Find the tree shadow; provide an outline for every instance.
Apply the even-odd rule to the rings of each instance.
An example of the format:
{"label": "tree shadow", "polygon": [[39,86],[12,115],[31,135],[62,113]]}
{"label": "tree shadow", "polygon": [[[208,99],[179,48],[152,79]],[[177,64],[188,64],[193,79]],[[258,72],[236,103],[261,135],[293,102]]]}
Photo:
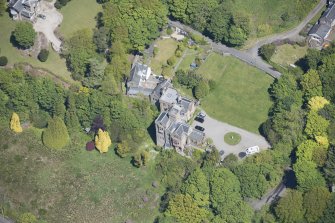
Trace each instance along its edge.
{"label": "tree shadow", "polygon": [[147,132],[149,133],[150,137],[152,140],[152,141],[156,143],[156,135],[155,122],[152,122],[150,126],[147,128]]}
{"label": "tree shadow", "polygon": [[297,182],[295,174],[293,170],[291,169],[286,169],[284,172],[283,180],[283,184],[288,188],[295,189],[297,185]]}
{"label": "tree shadow", "polygon": [[246,155],[246,153],[244,152],[240,152],[238,155],[239,158],[244,158]]}

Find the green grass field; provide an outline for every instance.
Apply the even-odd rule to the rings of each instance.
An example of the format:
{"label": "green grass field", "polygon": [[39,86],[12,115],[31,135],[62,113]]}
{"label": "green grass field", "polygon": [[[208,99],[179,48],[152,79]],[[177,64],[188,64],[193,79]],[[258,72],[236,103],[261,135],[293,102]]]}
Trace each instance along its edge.
{"label": "green grass field", "polygon": [[45,69],[49,70],[58,76],[65,80],[69,82],[73,81],[70,76],[70,72],[68,71],[65,63],[65,59],[59,58],[61,57],[50,48],[49,53],[50,51],[49,57],[47,61],[43,63],[38,60],[38,59],[26,56],[23,55],[21,51],[14,47],[10,42],[10,37],[12,32],[15,28],[16,22],[11,19],[6,13],[4,16],[0,17],[0,48],[1,50],[0,55],[8,57],[8,65],[12,65],[19,62],[25,62],[29,63],[35,67],[45,68]]}
{"label": "green grass field", "polygon": [[177,46],[178,42],[172,39],[160,39],[156,42],[156,46],[159,50],[157,55],[151,59],[150,65],[152,69],[155,74],[160,75],[162,71],[162,65],[166,64],[168,59],[172,56],[173,56],[177,48]]}
{"label": "green grass field", "polygon": [[284,66],[288,66],[291,64],[293,64],[306,55],[308,47],[307,46],[303,47],[301,47],[297,45],[283,44],[285,45],[278,46],[274,55],[272,56],[271,61],[280,65]]}
{"label": "green grass field", "polygon": [[81,29],[92,29],[96,26],[96,22],[95,18],[99,12],[102,12],[102,8],[101,4],[98,4],[96,0],[72,0],[64,7],[60,11],[63,15],[63,19],[62,23],[60,27],[60,33],[66,38],[70,37],[73,33]]}
{"label": "green grass field", "polygon": [[84,135],[75,136],[73,143],[69,148],[68,152],[56,152],[46,148],[40,142],[41,131],[34,129],[25,130],[23,133],[16,135],[12,133],[5,127],[0,127],[0,182],[1,194],[0,206],[21,212],[31,212],[48,222],[90,222],[94,223],[109,222],[124,222],[128,220],[141,223],[153,222],[154,218],[158,213],[158,206],[162,192],[162,187],[155,188],[151,187],[152,182],[159,179],[155,174],[153,162],[149,162],[148,167],[136,168],[130,164],[130,158],[121,159],[111,150],[104,155],[96,151],[88,152],[84,149],[85,142],[90,139]]}
{"label": "green grass field", "polygon": [[218,86],[206,97],[202,100],[201,105],[208,114],[214,118],[245,129],[253,132],[258,133],[258,129],[261,123],[265,121],[267,118],[268,111],[272,104],[268,93],[268,89],[273,81],[273,78],[255,68],[248,65],[233,57],[223,57],[217,54],[211,54],[207,59],[205,63],[199,68],[197,72],[216,81]]}

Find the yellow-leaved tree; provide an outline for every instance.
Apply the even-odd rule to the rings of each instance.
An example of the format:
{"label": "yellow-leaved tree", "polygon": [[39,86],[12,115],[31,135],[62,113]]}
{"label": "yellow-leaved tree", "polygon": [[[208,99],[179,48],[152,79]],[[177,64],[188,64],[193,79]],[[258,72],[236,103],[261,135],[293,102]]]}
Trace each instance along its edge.
{"label": "yellow-leaved tree", "polygon": [[321,109],[326,105],[329,104],[329,101],[323,97],[321,96],[314,96],[316,97],[312,97],[308,102],[308,105],[311,110],[317,111]]}
{"label": "yellow-leaved tree", "polygon": [[13,112],[10,122],[10,129],[15,132],[17,133],[21,133],[23,130],[20,124],[20,120],[18,114],[14,112]]}
{"label": "yellow-leaved tree", "polygon": [[99,129],[97,135],[95,137],[95,145],[98,150],[102,153],[108,152],[108,150],[112,143],[108,132],[101,129]]}

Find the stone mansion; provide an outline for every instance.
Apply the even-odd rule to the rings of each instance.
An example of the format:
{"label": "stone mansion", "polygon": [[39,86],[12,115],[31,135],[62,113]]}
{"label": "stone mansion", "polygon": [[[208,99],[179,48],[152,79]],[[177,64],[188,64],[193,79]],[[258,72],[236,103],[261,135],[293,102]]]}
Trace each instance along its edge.
{"label": "stone mansion", "polygon": [[205,139],[205,134],[201,131],[192,128],[187,122],[192,118],[196,108],[196,101],[182,96],[173,87],[171,81],[162,77],[153,75],[151,73],[151,69],[147,66],[139,63],[135,63],[132,68],[129,79],[127,82],[127,95],[133,96],[136,95],[141,95],[148,96],[152,104],[155,104],[159,108],[161,113],[155,121],[156,137],[156,145],[166,148],[174,147],[178,152],[183,152],[185,147],[192,146],[198,146],[202,145]]}

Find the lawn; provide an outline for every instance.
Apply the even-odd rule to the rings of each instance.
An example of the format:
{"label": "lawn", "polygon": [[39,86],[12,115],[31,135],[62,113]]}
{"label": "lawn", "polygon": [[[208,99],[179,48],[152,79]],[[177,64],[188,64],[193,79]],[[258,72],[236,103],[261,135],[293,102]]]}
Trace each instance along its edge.
{"label": "lawn", "polygon": [[167,63],[167,60],[174,55],[175,52],[177,48],[178,42],[170,38],[168,39],[160,39],[156,42],[156,46],[159,50],[157,55],[151,59],[150,66],[155,74],[160,75],[162,71],[162,66]]}
{"label": "lawn", "polygon": [[102,5],[98,4],[96,0],[72,0],[64,7],[60,11],[63,15],[63,19],[62,23],[60,27],[60,33],[66,38],[70,37],[75,31],[82,29],[92,29],[96,26],[96,22],[95,18],[99,12],[102,12]]}
{"label": "lawn", "polygon": [[30,211],[48,222],[90,222],[94,223],[109,222],[124,222],[128,220],[140,223],[153,222],[154,218],[158,213],[158,206],[162,192],[162,187],[155,188],[150,184],[157,179],[153,167],[154,161],[149,162],[148,167],[136,168],[130,164],[130,158],[120,159],[112,150],[105,154],[101,154],[96,151],[86,152],[82,142],[88,140],[87,136],[81,134],[77,140],[68,148],[68,152],[56,152],[46,148],[40,143],[41,132],[34,129],[26,130],[18,136],[1,127],[0,132],[0,189],[0,196],[4,199],[0,199],[0,206],[4,207],[4,203],[16,210],[22,212]]}
{"label": "lawn", "polygon": [[307,46],[303,47],[301,47],[297,45],[283,44],[285,45],[278,46],[274,55],[272,56],[271,61],[280,65],[284,66],[288,66],[291,64],[293,64],[306,55],[308,47]]}
{"label": "lawn", "polygon": [[208,114],[214,118],[244,129],[257,133],[260,124],[266,120],[267,118],[268,111],[272,104],[268,93],[268,89],[273,81],[273,78],[261,71],[244,63],[237,59],[229,56],[223,57],[217,54],[211,54],[198,70],[198,73],[217,82],[217,86],[207,97],[202,100],[201,105]]}
{"label": "lawn", "polygon": [[95,18],[99,12],[102,12],[102,8],[101,4],[98,4],[96,0],[72,0],[64,7],[60,11],[63,15],[63,21],[61,25],[59,30],[61,34],[66,38],[68,38],[75,32],[82,29],[92,29],[96,26],[96,22]]}
{"label": "lawn", "polygon": [[11,34],[15,27],[16,22],[11,19],[6,13],[4,16],[0,17],[0,28],[1,26],[0,35],[0,48],[1,50],[0,55],[7,56],[9,63],[8,65],[12,65],[19,62],[26,62],[31,64],[35,67],[45,68],[45,69],[49,70],[62,79],[69,82],[73,81],[67,68],[65,63],[65,59],[59,58],[61,57],[50,48],[49,52],[50,50],[49,58],[46,62],[42,63],[38,59],[30,57],[24,56],[21,51],[14,47],[10,42],[10,38]]}
{"label": "lawn", "polygon": [[241,135],[237,133],[233,132],[229,132],[224,135],[224,140],[227,144],[232,145],[237,145],[241,140]]}

